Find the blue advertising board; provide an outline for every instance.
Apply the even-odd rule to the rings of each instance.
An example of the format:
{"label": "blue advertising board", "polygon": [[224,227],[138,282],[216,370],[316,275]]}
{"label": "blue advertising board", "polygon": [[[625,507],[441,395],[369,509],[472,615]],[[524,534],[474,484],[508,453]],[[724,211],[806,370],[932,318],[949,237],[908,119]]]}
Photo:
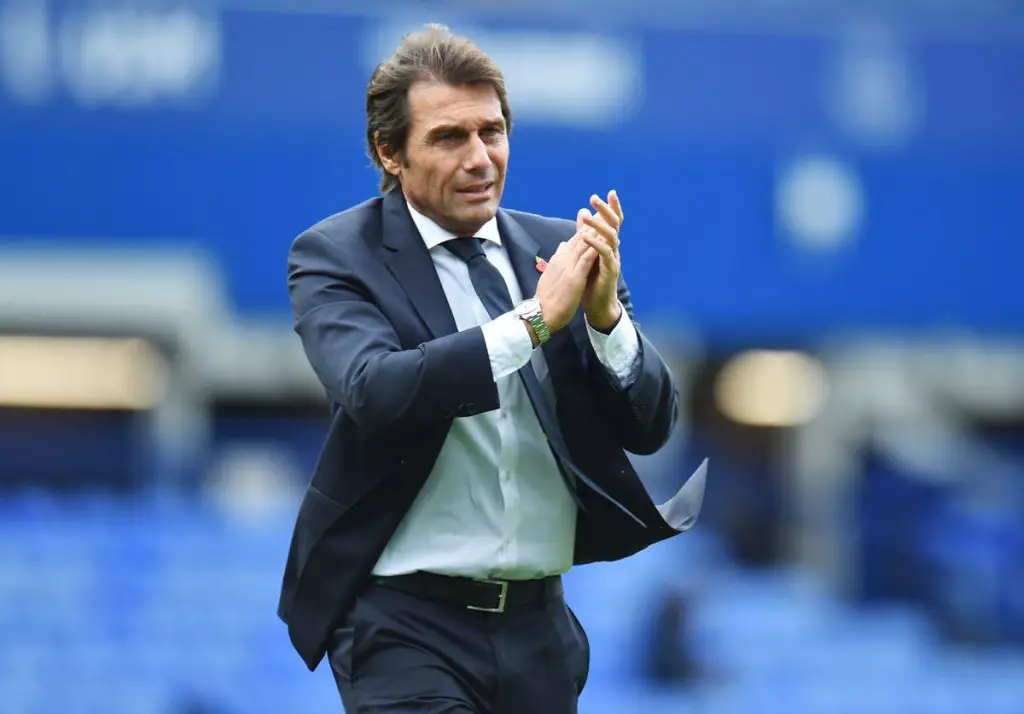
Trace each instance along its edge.
{"label": "blue advertising board", "polygon": [[[618,188],[628,216],[623,235],[624,266],[641,314],[683,319],[713,339],[801,337],[844,328],[915,329],[951,326],[1006,332],[1024,331],[1024,301],[1012,290],[1024,256],[1024,44],[1010,39],[968,41],[898,34],[870,25],[835,33],[761,33],[632,27],[626,30],[553,21],[545,23],[451,22],[470,33],[506,67],[516,122],[505,205],[571,218],[591,193]],[[180,6],[131,12],[94,5],[0,1],[0,243],[200,245],[218,260],[237,310],[253,314],[286,314],[285,257],[291,240],[303,227],[374,194],[377,182],[365,153],[362,97],[372,65],[410,22],[335,14],[270,13]]]}

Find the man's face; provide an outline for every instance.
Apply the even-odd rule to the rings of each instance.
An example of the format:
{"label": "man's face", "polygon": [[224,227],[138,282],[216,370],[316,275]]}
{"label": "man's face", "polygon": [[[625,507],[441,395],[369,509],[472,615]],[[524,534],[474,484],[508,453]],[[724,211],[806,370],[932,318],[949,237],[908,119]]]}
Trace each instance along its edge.
{"label": "man's face", "polygon": [[454,86],[430,82],[417,82],[409,89],[408,98],[411,115],[411,123],[404,155],[390,164],[397,169],[405,196],[414,207],[442,227],[458,235],[471,235],[495,215],[502,194],[509,152],[506,127],[497,93],[491,85]]}

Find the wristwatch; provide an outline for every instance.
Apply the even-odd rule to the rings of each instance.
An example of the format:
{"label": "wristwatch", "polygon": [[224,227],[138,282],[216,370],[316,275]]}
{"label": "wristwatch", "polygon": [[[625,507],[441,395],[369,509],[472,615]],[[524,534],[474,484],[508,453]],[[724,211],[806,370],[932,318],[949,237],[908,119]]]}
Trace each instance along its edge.
{"label": "wristwatch", "polygon": [[516,315],[530,325],[536,335],[539,344],[544,344],[551,338],[551,332],[543,317],[540,304],[535,298],[530,298],[525,300],[517,305],[514,310]]}

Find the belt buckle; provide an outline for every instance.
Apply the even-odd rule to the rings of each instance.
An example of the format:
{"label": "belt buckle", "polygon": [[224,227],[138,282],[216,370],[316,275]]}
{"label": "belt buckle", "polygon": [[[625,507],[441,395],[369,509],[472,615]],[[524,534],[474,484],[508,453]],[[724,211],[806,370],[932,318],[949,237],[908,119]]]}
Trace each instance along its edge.
{"label": "belt buckle", "polygon": [[477,582],[499,586],[500,590],[496,607],[481,607],[466,605],[467,609],[478,611],[496,613],[503,613],[505,610],[509,581],[482,579],[473,579]]}

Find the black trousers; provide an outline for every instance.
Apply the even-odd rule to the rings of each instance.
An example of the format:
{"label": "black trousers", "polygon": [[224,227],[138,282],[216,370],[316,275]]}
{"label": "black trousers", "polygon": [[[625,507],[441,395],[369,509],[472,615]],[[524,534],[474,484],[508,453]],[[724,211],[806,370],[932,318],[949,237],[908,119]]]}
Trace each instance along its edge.
{"label": "black trousers", "polygon": [[589,670],[590,650],[584,631],[561,596],[537,605],[513,608],[501,613],[480,612],[403,593],[375,584],[361,595],[343,627],[334,632],[330,661],[346,714],[450,713],[455,714],[574,714]]}

